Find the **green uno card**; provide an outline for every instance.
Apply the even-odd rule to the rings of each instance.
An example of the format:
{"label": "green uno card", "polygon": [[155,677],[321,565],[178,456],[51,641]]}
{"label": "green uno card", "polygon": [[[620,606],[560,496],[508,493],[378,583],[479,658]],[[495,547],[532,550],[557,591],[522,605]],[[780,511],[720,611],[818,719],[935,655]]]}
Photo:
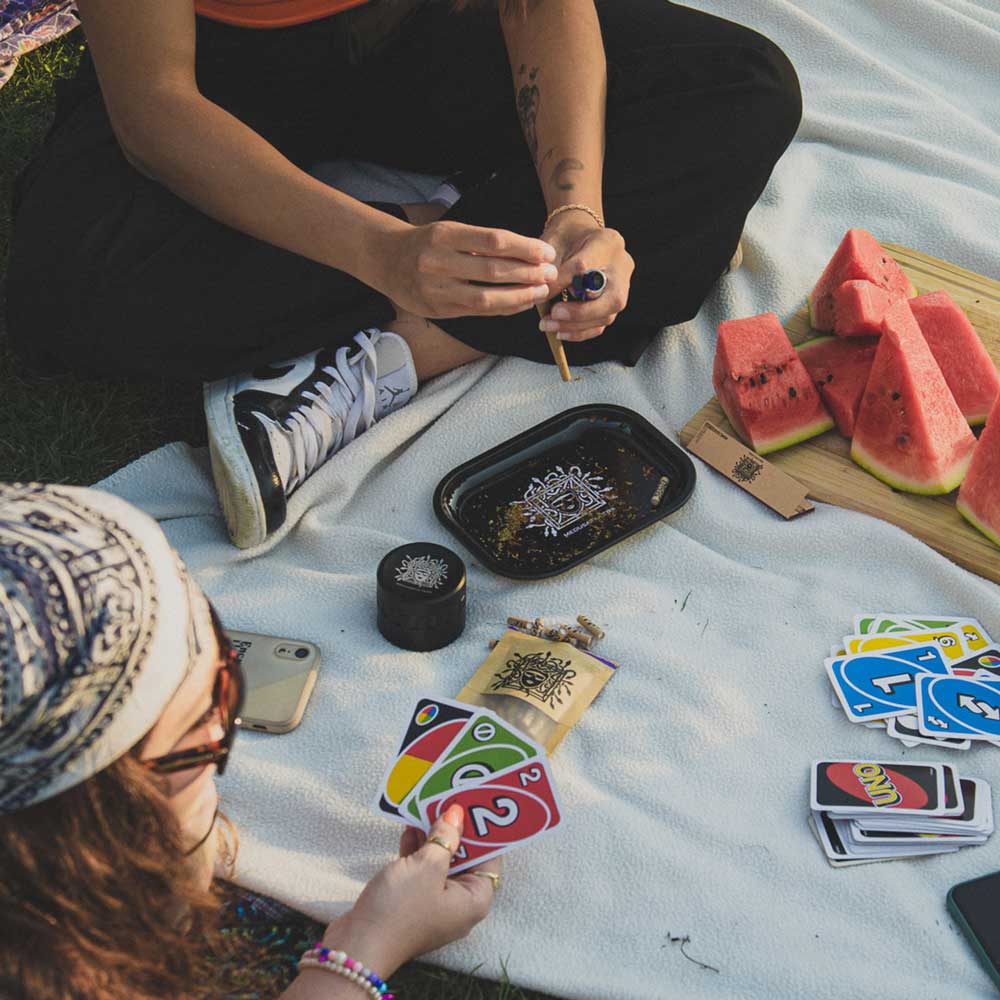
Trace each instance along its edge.
{"label": "green uno card", "polygon": [[424,820],[418,805],[425,800],[463,785],[478,783],[496,772],[543,755],[544,751],[540,746],[521,734],[517,734],[494,714],[481,711],[471,719],[437,763],[402,805],[402,810],[418,821]]}

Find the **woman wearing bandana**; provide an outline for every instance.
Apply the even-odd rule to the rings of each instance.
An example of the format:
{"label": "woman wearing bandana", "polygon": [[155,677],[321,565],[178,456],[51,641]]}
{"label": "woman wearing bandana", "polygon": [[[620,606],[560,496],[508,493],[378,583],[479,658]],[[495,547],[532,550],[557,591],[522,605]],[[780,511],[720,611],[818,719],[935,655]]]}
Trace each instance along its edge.
{"label": "woman wearing bandana", "polygon": [[[284,521],[287,497],[342,446],[411,399],[420,381],[490,354],[553,362],[544,332],[564,340],[570,364],[635,363],[660,330],[694,317],[717,279],[738,256],[744,221],[797,128],[802,106],[796,74],[778,46],[746,27],[664,0],[107,0],[78,0],[90,50],[75,84],[63,94],[52,134],[20,182],[7,290],[9,335],[36,367],[203,381],[213,471],[232,540],[241,547],[257,546]],[[590,268],[604,271],[608,283],[598,299],[547,304]],[[369,189],[387,167],[395,182],[376,199]]]}
{"label": "woman wearing bandana", "polygon": [[[239,664],[210,605],[152,520],[119,499],[97,491],[65,487],[0,485],[0,995],[6,1000],[134,1000],[222,996],[260,995],[262,965],[278,982],[287,951],[302,937],[298,975],[282,995],[287,1000],[346,1000],[392,996],[384,981],[407,960],[463,936],[487,913],[500,875],[496,861],[448,879],[450,856],[461,835],[461,809],[436,823],[428,838],[408,827],[401,840],[400,855],[368,884],[352,908],[326,928],[304,929],[266,899],[224,899],[212,876],[232,869],[236,841],[219,814],[215,777],[229,762],[243,687]],[[252,948],[255,921],[267,927],[270,952]]]}

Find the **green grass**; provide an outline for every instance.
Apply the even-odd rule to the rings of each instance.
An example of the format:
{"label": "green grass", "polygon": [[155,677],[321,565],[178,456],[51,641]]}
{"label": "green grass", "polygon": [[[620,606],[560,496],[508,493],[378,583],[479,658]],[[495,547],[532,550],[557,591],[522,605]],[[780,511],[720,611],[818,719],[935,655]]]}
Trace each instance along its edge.
{"label": "green grass", "polygon": [[[22,58],[12,80],[0,90],[0,259],[0,480],[42,481],[85,485],[95,482],[153,448],[170,441],[185,440],[197,446],[206,442],[200,387],[167,383],[97,382],[66,375],[39,377],[20,370],[9,348],[3,324],[3,281],[11,232],[10,205],[13,179],[41,142],[53,115],[55,81],[72,74],[80,59],[83,41],[79,31]],[[542,994],[521,990],[506,978],[495,983],[413,962],[393,976],[393,989],[405,1000],[551,1000]],[[516,955],[506,962],[516,976]],[[498,952],[504,953],[502,942],[497,942]]]}

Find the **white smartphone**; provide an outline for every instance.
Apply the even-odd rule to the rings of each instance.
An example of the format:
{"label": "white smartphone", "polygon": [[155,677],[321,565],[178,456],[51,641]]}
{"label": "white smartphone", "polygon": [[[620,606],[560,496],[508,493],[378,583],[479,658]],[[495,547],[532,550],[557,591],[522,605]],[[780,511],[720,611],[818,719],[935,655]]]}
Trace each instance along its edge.
{"label": "white smartphone", "polygon": [[244,702],[240,715],[240,725],[245,729],[270,733],[287,733],[299,725],[318,676],[320,652],[317,646],[307,641],[287,639],[226,629],[226,633],[237,652],[246,682]]}

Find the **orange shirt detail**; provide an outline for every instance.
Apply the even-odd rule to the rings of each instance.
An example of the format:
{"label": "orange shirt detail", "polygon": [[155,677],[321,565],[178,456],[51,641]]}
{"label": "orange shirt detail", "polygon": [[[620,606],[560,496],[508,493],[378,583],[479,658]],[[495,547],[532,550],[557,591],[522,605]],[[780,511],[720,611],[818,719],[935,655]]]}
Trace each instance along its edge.
{"label": "orange shirt detail", "polygon": [[320,19],[363,4],[368,0],[195,0],[195,9],[197,13],[211,19],[238,26],[260,28],[278,28]]}

